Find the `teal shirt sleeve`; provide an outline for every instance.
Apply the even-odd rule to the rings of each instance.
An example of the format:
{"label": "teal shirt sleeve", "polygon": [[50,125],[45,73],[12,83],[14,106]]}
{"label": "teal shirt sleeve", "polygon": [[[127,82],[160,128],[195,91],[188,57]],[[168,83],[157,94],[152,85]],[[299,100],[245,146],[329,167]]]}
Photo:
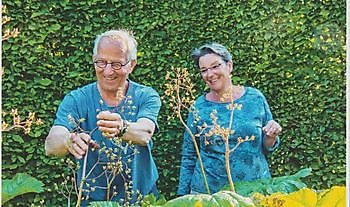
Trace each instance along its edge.
{"label": "teal shirt sleeve", "polygon": [[60,104],[58,109],[56,113],[56,118],[53,125],[63,126],[69,130],[70,131],[71,131],[75,128],[75,124],[74,123],[70,121],[69,116],[71,116],[75,121],[79,120],[80,117],[79,114],[77,107],[76,101],[71,91],[70,93],[66,95]]}
{"label": "teal shirt sleeve", "polygon": [[[267,123],[271,120],[273,120],[273,117],[270,109],[266,99],[264,95],[260,92],[261,98],[261,100],[263,104],[265,113],[265,117],[263,121],[263,127],[267,125]],[[264,132],[262,132],[263,148],[267,153],[275,151],[278,147],[280,143],[280,139],[277,135],[276,141],[274,145],[275,146],[269,147],[265,146],[265,142],[266,136]]]}
{"label": "teal shirt sleeve", "polygon": [[159,128],[157,120],[157,118],[161,105],[160,97],[159,96],[157,92],[153,89],[149,87],[146,87],[139,91],[142,93],[139,97],[143,100],[141,105],[139,107],[139,111],[137,115],[137,119],[143,118],[147,118],[154,122],[156,127],[155,132],[157,132]]}

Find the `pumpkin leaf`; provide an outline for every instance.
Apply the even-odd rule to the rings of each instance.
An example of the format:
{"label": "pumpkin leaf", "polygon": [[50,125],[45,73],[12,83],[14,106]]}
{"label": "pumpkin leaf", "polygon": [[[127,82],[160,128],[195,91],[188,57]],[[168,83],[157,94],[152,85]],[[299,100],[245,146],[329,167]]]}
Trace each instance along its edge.
{"label": "pumpkin leaf", "polygon": [[326,190],[322,192],[318,195],[318,200],[316,206],[317,207],[345,207],[346,205],[346,188],[343,186],[335,186],[330,189]]}
{"label": "pumpkin leaf", "polygon": [[19,195],[32,192],[38,193],[43,192],[43,186],[44,184],[31,176],[25,173],[19,173],[15,175],[15,177],[9,180],[7,179],[2,180],[2,204],[3,204],[9,200]]}

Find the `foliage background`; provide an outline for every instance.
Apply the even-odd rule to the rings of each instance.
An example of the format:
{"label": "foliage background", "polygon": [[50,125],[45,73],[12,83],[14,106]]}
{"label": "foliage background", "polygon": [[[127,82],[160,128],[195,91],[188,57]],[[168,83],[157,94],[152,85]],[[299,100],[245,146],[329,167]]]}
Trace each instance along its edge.
{"label": "foliage background", "polygon": [[[55,112],[63,96],[71,90],[95,80],[91,56],[94,37],[107,29],[122,28],[133,30],[139,43],[138,66],[131,76],[133,80],[153,87],[163,97],[165,74],[172,67],[189,67],[199,91],[203,91],[205,87],[194,67],[189,55],[192,49],[206,42],[215,41],[226,45],[232,53],[234,65],[233,79],[235,83],[258,88],[265,94],[275,118],[283,127],[282,144],[278,151],[268,158],[274,176],[291,174],[305,167],[313,167],[313,175],[304,180],[311,188],[322,189],[337,184],[345,185],[345,0],[298,1],[256,0],[240,2],[236,1],[206,1],[202,0],[170,1],[146,0],[132,1],[90,0],[92,1],[51,0],[44,3],[37,0],[5,0],[9,15],[13,20],[4,27],[20,27],[20,37],[10,39],[2,44],[4,74],[2,78],[3,108],[4,112],[17,107],[24,113],[34,110],[45,122],[44,126],[36,127],[29,135],[17,132],[3,134],[2,153],[2,179],[12,177],[17,172],[27,172],[45,183],[45,192],[40,194],[30,194],[19,197],[6,206],[27,206],[29,202],[37,206],[65,206],[65,198],[54,190],[54,183],[62,183],[64,173],[69,172],[58,158],[45,157],[44,141],[53,121]],[[158,187],[168,198],[174,197],[178,181],[182,135],[179,120],[167,119],[173,112],[164,98],[159,119],[160,131],[154,138],[155,143],[153,154],[157,163],[160,175]]]}

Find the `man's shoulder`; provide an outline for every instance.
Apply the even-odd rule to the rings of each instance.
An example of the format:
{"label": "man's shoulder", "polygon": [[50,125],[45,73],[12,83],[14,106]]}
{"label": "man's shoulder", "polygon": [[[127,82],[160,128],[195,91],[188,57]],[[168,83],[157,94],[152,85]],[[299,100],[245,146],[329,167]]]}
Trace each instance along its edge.
{"label": "man's shoulder", "polygon": [[132,81],[130,81],[130,84],[133,91],[135,93],[142,96],[154,95],[159,96],[159,95],[156,90],[155,91],[152,87],[148,86]]}
{"label": "man's shoulder", "polygon": [[74,97],[82,97],[87,96],[92,94],[96,87],[96,82],[94,82],[89,84],[88,84],[71,91],[69,94],[70,95]]}

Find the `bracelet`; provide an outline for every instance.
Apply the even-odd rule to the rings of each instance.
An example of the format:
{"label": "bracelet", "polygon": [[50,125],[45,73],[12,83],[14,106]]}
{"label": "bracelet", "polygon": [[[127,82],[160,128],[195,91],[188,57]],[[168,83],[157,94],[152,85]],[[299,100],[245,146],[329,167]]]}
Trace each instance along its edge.
{"label": "bracelet", "polygon": [[120,134],[119,132],[118,137],[123,137],[128,130],[129,126],[130,128],[130,123],[126,120],[122,120],[123,124],[120,130]]}

